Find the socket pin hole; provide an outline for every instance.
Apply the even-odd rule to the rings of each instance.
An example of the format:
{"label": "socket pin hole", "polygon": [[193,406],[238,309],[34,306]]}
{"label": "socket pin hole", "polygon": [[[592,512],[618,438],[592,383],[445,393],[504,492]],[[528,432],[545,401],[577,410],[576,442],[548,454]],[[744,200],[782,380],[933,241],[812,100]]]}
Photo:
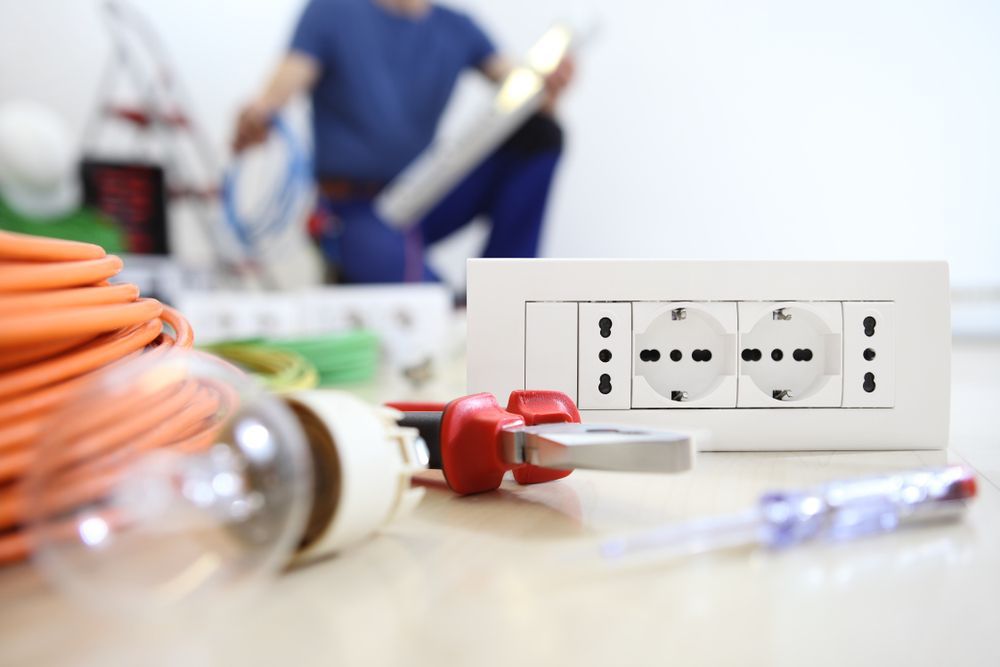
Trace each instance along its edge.
{"label": "socket pin hole", "polygon": [[866,316],[863,321],[864,332],[865,336],[870,337],[874,335],[877,322],[875,318],[871,316]]}
{"label": "socket pin hole", "polygon": [[745,348],[741,353],[741,358],[745,361],[749,362],[760,361],[762,358],[762,354],[759,349]]}
{"label": "socket pin hole", "polygon": [[655,349],[644,349],[640,351],[639,356],[640,360],[646,362],[654,362],[659,361],[661,356],[659,351]]}
{"label": "socket pin hole", "polygon": [[864,391],[868,393],[871,393],[875,391],[876,385],[874,378],[874,373],[869,372],[864,375],[864,381],[862,386]]}
{"label": "socket pin hole", "polygon": [[798,349],[794,350],[792,356],[795,361],[810,362],[813,358],[813,354],[812,349],[806,348],[804,349]]}
{"label": "socket pin hole", "polygon": [[675,362],[679,362],[683,357],[682,351],[675,349],[670,352],[670,359]]}
{"label": "socket pin hole", "polygon": [[612,388],[611,382],[610,375],[606,374],[602,374],[599,379],[599,383],[598,388],[601,394],[605,395],[611,392]]}
{"label": "socket pin hole", "polygon": [[611,335],[612,321],[609,317],[602,317],[598,323],[600,331],[600,336],[603,338],[607,338]]}
{"label": "socket pin hole", "polygon": [[606,349],[602,349],[599,353],[599,357],[600,361],[606,363],[610,361],[612,357],[612,353]]}
{"label": "socket pin hole", "polygon": [[706,362],[711,360],[712,354],[710,350],[696,349],[692,351],[692,359],[697,362]]}
{"label": "socket pin hole", "polygon": [[777,362],[783,360],[783,354],[782,350],[776,348],[772,350],[771,355],[772,360]]}
{"label": "socket pin hole", "polygon": [[866,361],[871,361],[876,358],[876,354],[875,350],[871,348],[866,348],[863,353],[863,356]]}

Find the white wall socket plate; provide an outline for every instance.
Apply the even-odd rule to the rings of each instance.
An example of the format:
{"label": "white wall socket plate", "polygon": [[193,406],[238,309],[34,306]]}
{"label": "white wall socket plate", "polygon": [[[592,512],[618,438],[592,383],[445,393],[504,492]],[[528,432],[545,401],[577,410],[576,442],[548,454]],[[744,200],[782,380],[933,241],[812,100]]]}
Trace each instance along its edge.
{"label": "white wall socket plate", "polygon": [[479,259],[468,262],[468,390],[505,397],[514,389],[555,389],[574,398],[585,421],[630,423],[707,432],[699,441],[703,450],[809,450],[938,449],[947,446],[950,405],[950,305],[948,267],[945,262],[768,262],[643,260]]}
{"label": "white wall socket plate", "polygon": [[388,362],[393,366],[404,369],[430,361],[441,362],[450,349],[448,344],[453,312],[452,295],[441,285],[421,284],[396,286],[351,286],[319,287],[276,292],[205,290],[182,290],[174,294],[174,305],[189,319],[199,344],[263,337],[282,339],[320,336],[325,334],[365,329],[378,335]]}

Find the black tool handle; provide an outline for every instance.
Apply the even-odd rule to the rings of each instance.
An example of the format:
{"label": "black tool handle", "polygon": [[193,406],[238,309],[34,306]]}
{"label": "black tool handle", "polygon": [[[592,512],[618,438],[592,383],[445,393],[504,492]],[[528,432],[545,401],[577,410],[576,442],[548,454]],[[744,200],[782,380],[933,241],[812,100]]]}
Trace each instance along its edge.
{"label": "black tool handle", "polygon": [[402,418],[398,422],[400,426],[416,428],[428,447],[429,455],[428,467],[432,469],[442,469],[440,445],[441,417],[443,413],[435,411],[425,412],[404,412]]}

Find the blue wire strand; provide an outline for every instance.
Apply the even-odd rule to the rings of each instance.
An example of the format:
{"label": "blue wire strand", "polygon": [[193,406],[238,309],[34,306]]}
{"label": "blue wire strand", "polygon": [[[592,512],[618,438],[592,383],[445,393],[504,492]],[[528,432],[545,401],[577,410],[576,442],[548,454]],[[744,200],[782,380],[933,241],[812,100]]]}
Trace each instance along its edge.
{"label": "blue wire strand", "polygon": [[221,191],[224,220],[247,254],[255,257],[265,241],[282,233],[292,224],[296,205],[303,193],[312,186],[312,164],[311,157],[285,119],[280,116],[274,116],[271,121],[272,130],[285,144],[288,157],[283,182],[275,189],[266,205],[261,208],[265,212],[255,217],[244,216],[238,211],[237,194],[242,161],[239,157],[229,165],[223,177]]}

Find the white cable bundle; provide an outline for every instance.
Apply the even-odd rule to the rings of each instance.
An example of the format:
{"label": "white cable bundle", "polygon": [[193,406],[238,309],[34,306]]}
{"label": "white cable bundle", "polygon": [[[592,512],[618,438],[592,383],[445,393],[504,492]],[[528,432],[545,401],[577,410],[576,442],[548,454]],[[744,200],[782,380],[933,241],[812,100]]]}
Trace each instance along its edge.
{"label": "white cable bundle", "polygon": [[544,99],[545,78],[555,70],[565,57],[593,34],[589,24],[585,29],[565,21],[552,26],[529,51],[525,63],[514,68],[506,77],[489,106],[468,129],[453,141],[433,144],[412,162],[379,194],[374,203],[376,212],[386,224],[398,229],[410,228],[435,206],[469,173],[510,136],[533,114],[539,110]]}

